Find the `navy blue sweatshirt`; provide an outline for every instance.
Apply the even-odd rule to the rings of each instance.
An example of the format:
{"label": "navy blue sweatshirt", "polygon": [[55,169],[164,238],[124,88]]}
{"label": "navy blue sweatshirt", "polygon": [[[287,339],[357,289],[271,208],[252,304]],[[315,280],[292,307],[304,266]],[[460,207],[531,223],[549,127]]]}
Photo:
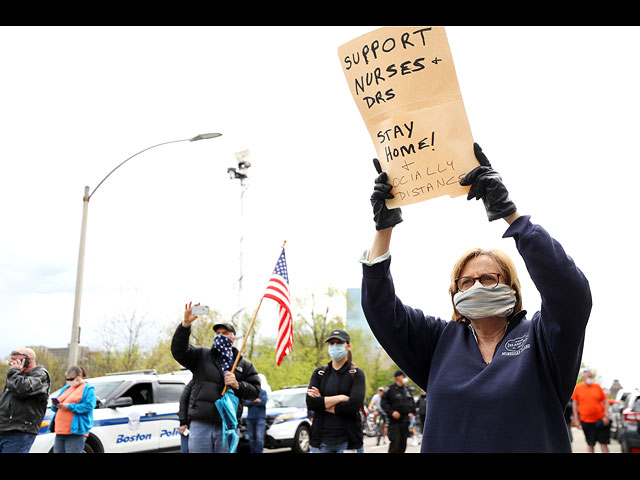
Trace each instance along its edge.
{"label": "navy blue sweatshirt", "polygon": [[396,295],[390,271],[391,258],[371,266],[363,265],[362,306],[371,329],[379,342],[397,365],[419,386],[427,392],[427,408],[421,452],[572,452],[564,415],[564,409],[573,391],[580,365],[586,327],[592,304],[588,281],[559,244],[541,227],[530,222],[529,216],[522,216],[513,222],[503,236],[513,237],[529,273],[541,296],[541,310],[527,320],[526,311],[518,312],[511,318],[504,336],[496,348],[492,361],[486,366],[473,334],[467,324],[435,318],[403,304]]}

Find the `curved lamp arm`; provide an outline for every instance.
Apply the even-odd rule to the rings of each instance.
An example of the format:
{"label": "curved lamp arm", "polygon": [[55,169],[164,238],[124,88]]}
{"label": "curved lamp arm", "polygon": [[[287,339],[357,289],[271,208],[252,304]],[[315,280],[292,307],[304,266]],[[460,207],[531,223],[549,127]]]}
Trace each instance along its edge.
{"label": "curved lamp arm", "polygon": [[223,134],[217,133],[209,133],[207,134],[201,134],[191,138],[164,142],[148,147],[136,153],[125,160],[118,165],[101,180],[90,195],[88,195],[87,199],[88,201],[91,197],[105,180],[114,172],[119,168],[125,163],[134,157],[146,151],[159,146],[168,144],[172,143],[176,143],[186,141],[196,141],[205,139],[214,138],[221,136]]}

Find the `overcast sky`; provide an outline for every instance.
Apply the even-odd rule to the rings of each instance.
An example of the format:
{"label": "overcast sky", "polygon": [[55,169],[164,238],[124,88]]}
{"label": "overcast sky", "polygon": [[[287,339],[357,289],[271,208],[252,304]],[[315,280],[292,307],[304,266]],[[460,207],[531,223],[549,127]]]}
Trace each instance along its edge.
{"label": "overcast sky", "polygon": [[[256,307],[285,239],[292,295],[298,298],[333,286],[343,289],[361,286],[360,255],[370,245],[374,231],[369,197],[375,175],[372,164],[375,148],[350,94],[337,53],[338,47],[378,26],[332,27],[0,27],[0,162],[0,218],[3,228],[0,238],[0,356],[23,344],[66,347],[70,339],[84,187],[93,189],[119,162],[152,145],[211,132],[223,133],[218,139],[163,145],[137,156],[108,178],[90,201],[81,318],[83,345],[96,345],[98,326],[107,319],[136,312],[158,328],[179,322],[186,301],[201,301],[230,318],[240,304],[251,314]],[[502,176],[518,208],[557,238],[591,282],[594,305],[587,331],[583,362],[597,370],[606,387],[617,377],[624,386],[640,385],[637,370],[638,313],[627,303],[634,298],[638,271],[637,196],[640,67],[636,61],[640,27],[454,27],[446,29],[472,134]],[[398,295],[407,304],[448,319],[452,310],[447,292],[449,274],[458,255],[475,246],[501,248],[514,258],[524,285],[524,303],[530,317],[540,306],[540,299],[511,240],[502,238],[506,222],[488,222],[481,202],[445,197],[403,208],[405,222],[393,231],[392,268]],[[236,166],[234,152],[250,150],[249,180],[240,216],[240,182],[229,178],[226,168]],[[244,231],[244,301],[238,300],[239,238]]]}

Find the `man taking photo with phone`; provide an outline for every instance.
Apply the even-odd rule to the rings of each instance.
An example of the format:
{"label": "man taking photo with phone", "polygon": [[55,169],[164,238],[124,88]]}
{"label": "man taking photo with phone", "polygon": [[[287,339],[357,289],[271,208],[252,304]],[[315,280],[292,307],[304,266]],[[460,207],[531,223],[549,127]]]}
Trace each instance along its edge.
{"label": "man taking photo with phone", "polygon": [[38,433],[43,418],[46,412],[48,395],[50,390],[50,379],[49,374],[45,368],[36,364],[35,352],[28,348],[21,348],[11,352],[5,387],[0,397],[0,453],[28,453]]}
{"label": "man taking photo with phone", "polygon": [[191,324],[199,317],[194,311],[202,311],[194,308],[200,306],[189,304],[185,306],[184,319],[175,332],[172,340],[171,351],[174,358],[193,373],[193,385],[188,407],[188,415],[190,419],[188,453],[229,453],[229,447],[223,443],[222,419],[215,405],[226,385],[239,400],[237,415],[238,422],[240,422],[242,411],[243,400],[252,400],[260,396],[261,382],[255,367],[248,359],[240,357],[234,373],[230,370],[239,352],[233,345],[236,333],[234,327],[227,323],[219,323],[212,326],[216,335],[214,343],[210,348],[190,345]]}

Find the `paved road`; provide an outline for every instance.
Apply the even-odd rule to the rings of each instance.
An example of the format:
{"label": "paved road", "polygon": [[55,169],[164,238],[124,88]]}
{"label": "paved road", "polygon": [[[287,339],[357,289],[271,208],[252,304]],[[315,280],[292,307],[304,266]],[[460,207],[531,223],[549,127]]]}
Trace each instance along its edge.
{"label": "paved road", "polygon": [[[587,447],[582,430],[572,428],[572,434],[573,438],[572,447],[573,453],[587,453]],[[364,441],[365,445],[365,453],[387,453],[388,449],[388,443],[386,444],[376,445],[376,438],[365,437]],[[620,445],[618,441],[612,438],[609,447],[610,453],[621,453]],[[413,446],[410,438],[407,443],[407,448],[405,453],[419,453],[420,449],[420,445]],[[601,453],[600,446],[596,444],[596,453]]]}
{"label": "paved road", "polygon": [[[573,436],[573,442],[571,442],[571,447],[574,453],[587,453],[587,442],[584,441],[584,433],[580,430],[572,427],[571,432]],[[380,445],[376,445],[376,439],[374,438],[365,437],[364,442],[364,449],[365,453],[386,453],[389,449],[389,444]],[[609,447],[609,453],[621,453],[620,448],[620,443],[616,440],[612,438]],[[415,446],[411,445],[411,438],[407,442],[407,449],[405,453],[420,453],[420,445]],[[596,445],[596,453],[600,453],[600,445]]]}
{"label": "paved road", "polygon": [[[573,440],[572,445],[573,453],[587,453],[587,446],[586,442],[584,438],[584,434],[581,429],[577,429],[572,427],[572,432]],[[621,453],[621,447],[619,442],[615,439],[611,438],[609,448],[610,453]],[[595,453],[601,453],[600,446],[598,443],[595,448]]]}
{"label": "paved road", "polygon": [[[376,445],[377,439],[374,437],[370,437],[364,436],[365,453],[388,453],[389,443],[389,439],[385,439],[387,443],[380,443],[380,445]],[[412,446],[412,439],[408,439],[407,443],[407,447],[405,453],[419,453],[420,449],[420,445]]]}
{"label": "paved road", "polygon": [[[587,453],[587,447],[582,430],[572,428],[572,433],[573,437],[572,446],[573,453]],[[377,440],[375,438],[364,436],[365,453],[388,453],[388,438],[386,443],[381,443],[380,445],[376,445]],[[420,445],[412,445],[412,441],[410,438],[407,443],[406,453],[420,453]],[[618,441],[612,438],[609,447],[610,453],[621,453],[620,445]],[[281,449],[273,450],[265,449],[265,453],[290,453],[291,449]],[[596,453],[601,453],[600,446],[596,444]]]}

